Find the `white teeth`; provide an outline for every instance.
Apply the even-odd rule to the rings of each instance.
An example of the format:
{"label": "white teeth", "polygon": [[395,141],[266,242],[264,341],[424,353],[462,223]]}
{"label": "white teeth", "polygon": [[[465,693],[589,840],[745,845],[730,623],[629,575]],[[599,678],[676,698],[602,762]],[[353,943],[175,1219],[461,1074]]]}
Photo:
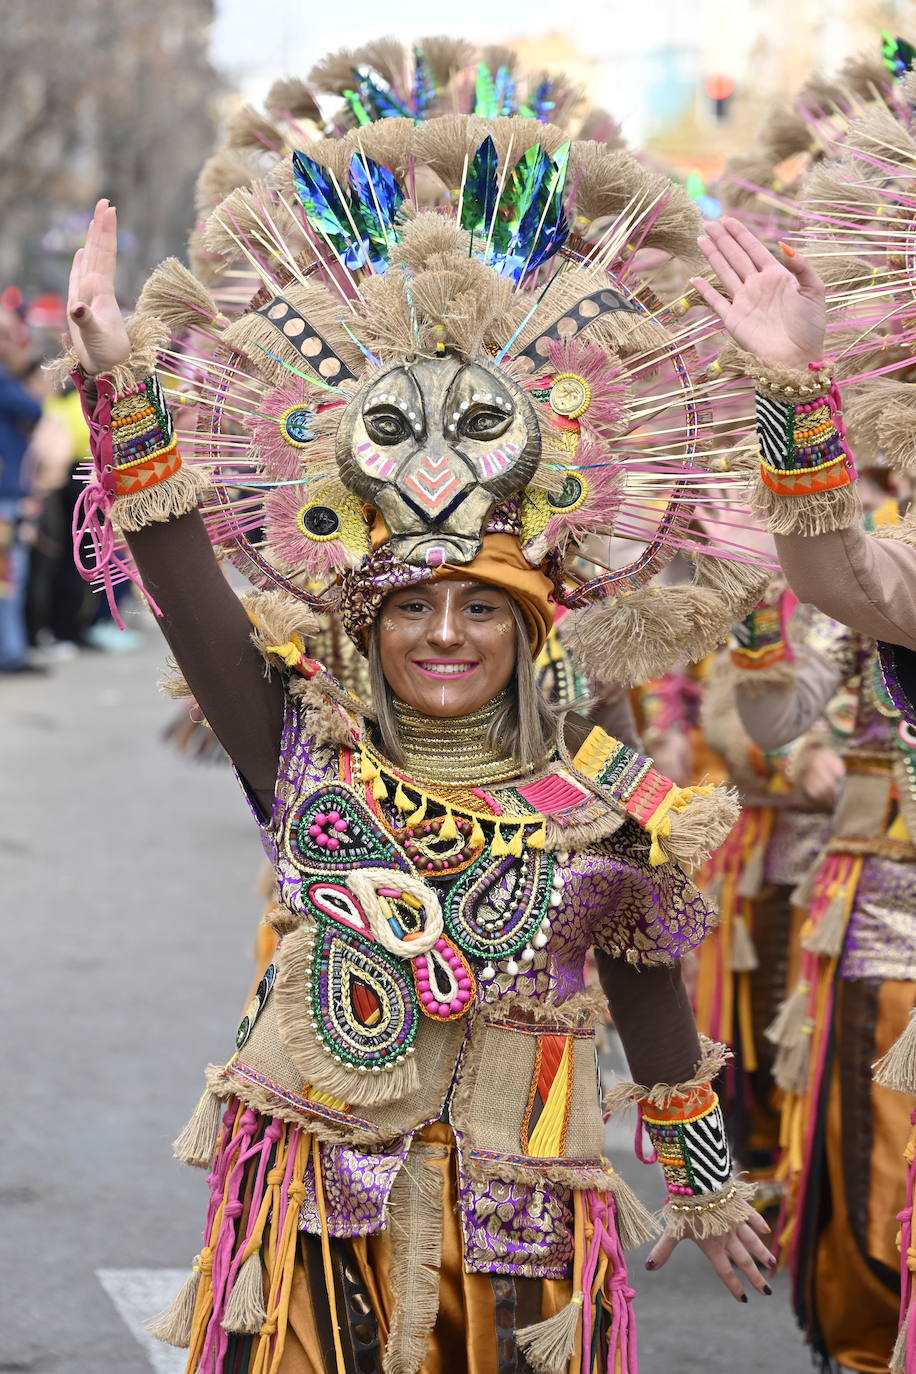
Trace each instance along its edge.
{"label": "white teeth", "polygon": [[453,675],[467,672],[473,665],[467,664],[456,664],[442,663],[436,664],[423,662],[419,665],[427,671],[442,675]]}

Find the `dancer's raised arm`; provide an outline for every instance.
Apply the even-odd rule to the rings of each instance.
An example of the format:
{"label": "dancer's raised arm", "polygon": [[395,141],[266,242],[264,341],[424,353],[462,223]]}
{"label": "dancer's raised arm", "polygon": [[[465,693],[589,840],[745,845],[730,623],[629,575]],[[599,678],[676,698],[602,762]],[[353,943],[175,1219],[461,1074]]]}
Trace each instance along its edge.
{"label": "dancer's raised arm", "polygon": [[[283,709],[283,690],[277,677],[265,678],[263,659],[250,642],[251,626],[243,606],[222,575],[197,508],[197,483],[192,473],[182,467],[169,414],[153,371],[157,342],[147,327],[130,330],[124,321],[114,291],[117,251],[116,208],[99,200],[84,245],[75,255],[69,281],[68,313],[72,351],[78,367],[76,375],[90,427],[96,473],[86,514],[106,515],[124,535],[147,592],[161,612],[161,626],[185,678],[215,732],[264,810],[269,810],[273,794]],[[109,537],[103,526],[99,535],[97,559]]]}

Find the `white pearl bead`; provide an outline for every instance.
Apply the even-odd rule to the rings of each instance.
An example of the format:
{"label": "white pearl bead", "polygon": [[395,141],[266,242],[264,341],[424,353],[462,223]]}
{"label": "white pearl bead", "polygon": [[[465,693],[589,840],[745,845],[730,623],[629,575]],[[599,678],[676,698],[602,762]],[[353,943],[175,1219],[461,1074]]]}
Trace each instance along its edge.
{"label": "white pearl bead", "polygon": [[507,962],[505,966],[507,972],[510,976],[514,976],[518,974],[520,970],[520,967],[517,961],[513,959]]}

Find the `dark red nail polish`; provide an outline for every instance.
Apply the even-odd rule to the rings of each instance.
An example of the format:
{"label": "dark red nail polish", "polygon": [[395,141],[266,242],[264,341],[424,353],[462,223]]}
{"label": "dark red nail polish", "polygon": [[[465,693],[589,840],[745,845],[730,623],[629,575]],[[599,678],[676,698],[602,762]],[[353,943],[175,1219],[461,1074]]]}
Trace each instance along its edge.
{"label": "dark red nail polish", "polygon": [[72,313],[72,317],[77,320],[81,319],[85,313],[85,306],[79,305],[74,308]]}
{"label": "dark red nail polish", "polygon": [[742,1293],[740,1297],[740,1301],[745,1304],[748,1303],[748,1298],[746,1294]]}
{"label": "dark red nail polish", "polygon": [[646,1270],[654,1270],[656,1267],[656,1262],[651,1258],[646,1261],[645,1266]]}
{"label": "dark red nail polish", "polygon": [[762,1291],[767,1296],[772,1296],[772,1290],[768,1284],[764,1284]]}

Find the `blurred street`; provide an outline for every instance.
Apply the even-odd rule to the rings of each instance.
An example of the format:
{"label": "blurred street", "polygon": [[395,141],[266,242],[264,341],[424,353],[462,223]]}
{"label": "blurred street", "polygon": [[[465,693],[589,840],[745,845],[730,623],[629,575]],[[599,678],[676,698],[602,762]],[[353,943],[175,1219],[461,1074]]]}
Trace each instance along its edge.
{"label": "blurred street", "polygon": [[[165,654],[157,633],[148,628],[135,655],[83,653],[44,678],[12,677],[0,682],[0,752],[5,782],[0,839],[6,895],[2,958],[12,1040],[0,1170],[0,1195],[6,1241],[0,1261],[0,1291],[4,1292],[0,1370],[56,1374],[170,1374],[183,1368],[183,1356],[143,1338],[142,1320],[169,1301],[199,1245],[205,1202],[204,1176],[172,1161],[169,1145],[199,1096],[203,1063],[228,1055],[251,972],[249,951],[261,901],[253,889],[261,848],[239,791],[227,767],[193,764],[162,745],[159,734],[175,708],[154,689]],[[738,1306],[720,1287],[698,1253],[683,1245],[660,1273],[647,1275],[639,1255],[631,1257],[640,1333],[641,1374],[702,1370],[706,1374],[805,1374],[811,1364],[789,1314],[786,1281],[778,1276],[773,1297]],[[632,1162],[632,1132],[628,1126],[613,1133],[609,1153],[652,1206],[661,1202],[657,1173]]]}

